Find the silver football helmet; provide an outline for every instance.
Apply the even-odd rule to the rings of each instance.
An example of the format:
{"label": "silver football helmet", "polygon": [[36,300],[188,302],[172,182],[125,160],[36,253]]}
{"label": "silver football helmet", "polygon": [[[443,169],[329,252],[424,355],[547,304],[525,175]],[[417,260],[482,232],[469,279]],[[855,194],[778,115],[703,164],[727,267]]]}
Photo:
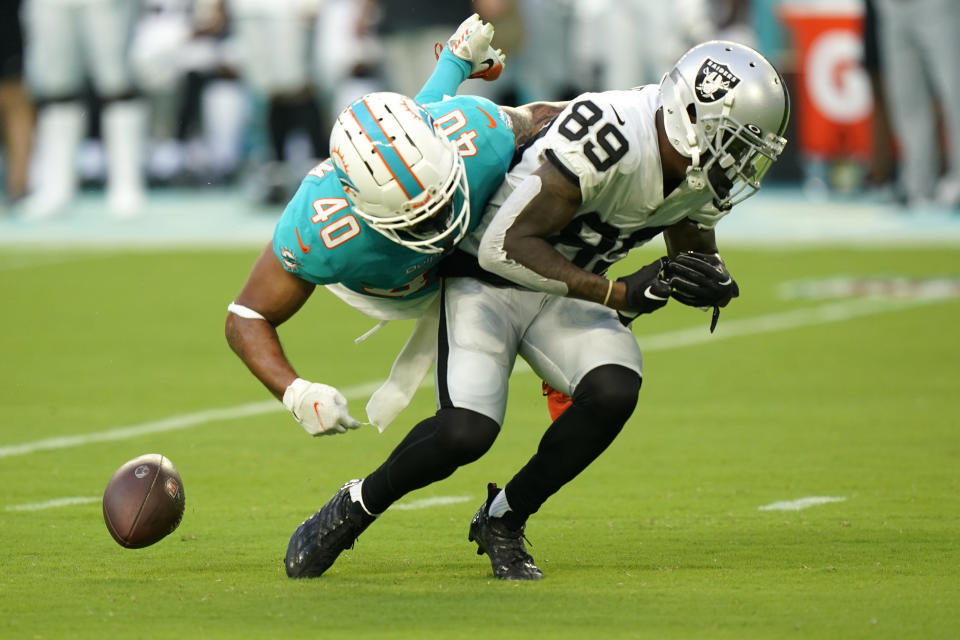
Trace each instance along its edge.
{"label": "silver football helmet", "polygon": [[761,54],[744,45],[728,41],[710,41],[690,49],[663,78],[660,85],[665,131],[672,147],[692,162],[686,173],[688,184],[695,189],[711,188],[718,208],[726,209],[755,193],[765,173],[782,152],[786,143],[783,137],[790,114],[789,95],[780,74]]}
{"label": "silver football helmet", "polygon": [[332,162],[355,213],[375,230],[398,244],[421,253],[441,253],[451,248],[465,235],[469,222],[469,194],[464,163],[454,144],[436,129],[431,115],[411,98],[396,93],[380,92],[366,95],[353,103],[339,115],[331,133],[330,144]]}

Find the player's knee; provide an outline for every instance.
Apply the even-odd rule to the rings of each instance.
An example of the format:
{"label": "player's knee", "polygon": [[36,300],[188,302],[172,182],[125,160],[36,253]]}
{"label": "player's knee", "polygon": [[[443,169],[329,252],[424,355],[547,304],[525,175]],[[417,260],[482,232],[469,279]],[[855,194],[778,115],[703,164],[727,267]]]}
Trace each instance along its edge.
{"label": "player's knee", "polygon": [[491,447],[499,432],[499,425],[489,417],[467,409],[449,408],[438,411],[437,416],[441,421],[441,428],[437,431],[438,443],[448,460],[460,466],[477,460]]}
{"label": "player's knee", "polygon": [[603,365],[592,370],[586,374],[574,390],[573,399],[574,403],[580,406],[587,407],[605,423],[622,425],[631,415],[636,405],[642,378],[631,369],[617,365]]}

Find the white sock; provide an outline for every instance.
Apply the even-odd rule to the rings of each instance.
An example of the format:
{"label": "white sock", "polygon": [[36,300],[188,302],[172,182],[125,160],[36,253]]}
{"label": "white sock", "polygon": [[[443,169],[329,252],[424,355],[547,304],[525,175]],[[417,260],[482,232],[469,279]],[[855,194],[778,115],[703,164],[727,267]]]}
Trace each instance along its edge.
{"label": "white sock", "polygon": [[128,217],[141,213],[145,196],[145,178],[144,174],[146,135],[148,111],[145,104],[138,100],[114,101],[105,107],[102,114],[102,127],[104,143],[107,159],[107,182],[106,189],[109,206],[114,214],[124,217]]}
{"label": "white sock", "polygon": [[358,503],[368,515],[375,517],[379,514],[374,514],[369,511],[363,502],[362,497],[362,487],[363,481],[361,480],[360,482],[350,487],[350,496],[353,501]]}
{"label": "white sock", "polygon": [[502,517],[506,512],[512,510],[507,500],[505,490],[501,490],[493,500],[488,510],[488,514],[490,517],[497,518]]}

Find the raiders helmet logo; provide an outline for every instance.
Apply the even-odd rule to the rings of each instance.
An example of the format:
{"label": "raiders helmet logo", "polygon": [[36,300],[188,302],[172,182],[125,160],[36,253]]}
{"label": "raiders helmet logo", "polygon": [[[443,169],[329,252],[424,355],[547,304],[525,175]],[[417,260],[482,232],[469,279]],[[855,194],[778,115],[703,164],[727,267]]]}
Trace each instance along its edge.
{"label": "raiders helmet logo", "polygon": [[718,101],[739,84],[740,78],[733,74],[727,66],[716,62],[708,58],[701,66],[697,74],[695,85],[695,92],[699,101],[706,103]]}

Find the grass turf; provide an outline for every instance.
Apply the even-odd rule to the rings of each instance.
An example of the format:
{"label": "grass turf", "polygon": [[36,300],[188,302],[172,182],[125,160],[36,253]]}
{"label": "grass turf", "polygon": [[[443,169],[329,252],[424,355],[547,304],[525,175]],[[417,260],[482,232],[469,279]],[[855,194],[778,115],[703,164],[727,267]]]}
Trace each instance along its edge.
{"label": "grass turf", "polygon": [[[281,410],[127,438],[0,457],[4,509],[0,511],[0,636],[14,638],[109,637],[154,633],[203,638],[333,636],[392,638],[529,637],[743,638],[952,638],[960,634],[960,490],[960,435],[956,402],[958,342],[953,330],[960,305],[955,297],[899,308],[880,305],[843,321],[828,316],[753,333],[751,320],[857,302],[782,298],[780,286],[791,279],[842,276],[958,276],[960,250],[726,251],[745,295],[722,313],[717,334],[706,337],[707,315],[673,304],[636,324],[635,331],[645,351],[645,381],[638,409],[617,441],[595,464],[544,506],[528,525],[532,553],[548,578],[536,584],[499,583],[465,536],[487,481],[505,482],[532,453],[548,421],[535,374],[515,373],[504,431],[486,457],[406,499],[459,496],[462,502],[422,509],[389,511],[319,580],[290,581],[280,564],[290,532],[346,479],[364,475],[380,463],[411,425],[433,411],[432,391],[424,389],[392,428],[380,436],[371,428],[332,438],[311,439]],[[7,250],[0,254],[0,375],[0,447],[91,433],[269,398],[227,347],[221,335],[225,308],[245,279],[257,251],[84,252],[50,257]],[[183,525],[170,537],[145,550],[123,550],[107,534],[97,501],[50,509],[20,510],[26,505],[64,497],[98,497],[113,470],[128,458],[154,451],[170,456],[183,475],[188,501]],[[374,324],[321,291],[280,333],[302,375],[346,388],[383,377],[410,324],[394,323],[360,346],[352,339]],[[806,496],[842,497],[846,500],[799,511],[760,511],[759,506]],[[679,329],[693,329],[697,345],[671,339]],[[362,415],[363,397],[350,400],[354,415]]]}

